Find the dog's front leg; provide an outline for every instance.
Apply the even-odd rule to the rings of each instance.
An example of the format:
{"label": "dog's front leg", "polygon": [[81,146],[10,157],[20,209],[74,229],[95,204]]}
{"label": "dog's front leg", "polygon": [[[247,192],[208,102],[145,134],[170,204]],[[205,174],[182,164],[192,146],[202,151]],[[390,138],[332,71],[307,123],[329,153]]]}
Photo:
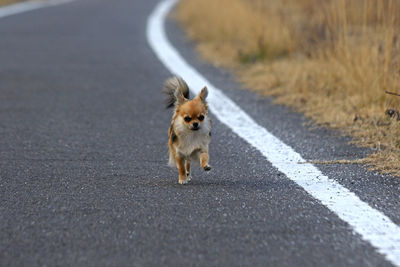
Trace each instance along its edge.
{"label": "dog's front leg", "polygon": [[179,174],[179,184],[185,184],[189,181],[187,181],[187,177],[185,165],[185,159],[179,155],[176,155],[176,161]]}
{"label": "dog's front leg", "polygon": [[202,168],[206,171],[212,170],[211,169],[211,167],[209,165],[209,156],[208,151],[202,151],[200,155],[200,164]]}

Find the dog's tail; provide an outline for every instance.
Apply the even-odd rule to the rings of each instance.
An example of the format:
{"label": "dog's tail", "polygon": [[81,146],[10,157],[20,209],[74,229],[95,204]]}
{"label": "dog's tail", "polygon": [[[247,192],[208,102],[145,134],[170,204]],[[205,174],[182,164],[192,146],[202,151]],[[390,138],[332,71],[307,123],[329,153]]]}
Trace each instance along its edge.
{"label": "dog's tail", "polygon": [[176,90],[180,90],[184,97],[188,99],[189,97],[189,90],[188,86],[184,80],[180,77],[175,76],[166,80],[162,91],[167,95],[166,103],[166,107],[169,108],[175,105],[176,100],[175,92]]}

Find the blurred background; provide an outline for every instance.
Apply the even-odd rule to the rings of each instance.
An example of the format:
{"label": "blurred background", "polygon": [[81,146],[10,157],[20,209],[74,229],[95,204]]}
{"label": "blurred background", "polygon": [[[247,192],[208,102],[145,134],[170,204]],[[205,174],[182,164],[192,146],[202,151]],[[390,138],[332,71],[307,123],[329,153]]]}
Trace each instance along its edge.
{"label": "blurred background", "polygon": [[6,5],[18,2],[23,2],[23,0],[17,1],[19,0],[0,0],[0,6]]}
{"label": "blurred background", "polygon": [[276,102],[290,106],[301,112],[319,124],[334,128],[353,136],[356,144],[374,149],[375,153],[360,161],[368,163],[374,169],[400,176],[400,135],[399,112],[400,96],[390,95],[386,91],[400,93],[399,61],[400,1],[386,0],[202,0],[180,0],[175,17],[183,24],[188,36],[197,42],[199,52],[213,64],[232,69],[244,86],[265,95],[273,96]]}
{"label": "blurred background", "polygon": [[[400,1],[393,0],[215,0],[180,0],[174,16],[182,25],[188,36],[196,42],[199,53],[207,60],[215,65],[227,68],[235,72],[237,78],[245,87],[267,96],[272,96],[277,103],[287,105],[304,114],[317,124],[336,129],[345,134],[353,136],[354,143],[371,148],[373,152],[368,158],[358,160],[384,173],[389,173],[400,176],[400,97],[386,92],[400,94],[400,46],[399,42],[400,26]],[[22,1],[13,0],[0,0],[0,7]]]}

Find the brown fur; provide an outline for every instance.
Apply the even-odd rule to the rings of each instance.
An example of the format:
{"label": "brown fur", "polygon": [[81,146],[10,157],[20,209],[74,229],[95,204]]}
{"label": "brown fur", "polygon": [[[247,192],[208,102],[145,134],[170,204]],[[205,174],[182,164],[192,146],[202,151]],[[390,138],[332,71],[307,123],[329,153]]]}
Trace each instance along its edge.
{"label": "brown fur", "polygon": [[198,95],[192,100],[188,100],[188,87],[182,78],[176,77],[172,77],[166,81],[163,91],[168,95],[167,103],[173,103],[174,108],[174,112],[168,133],[169,137],[168,148],[169,146],[169,165],[177,167],[179,174],[179,183],[184,184],[191,180],[191,163],[198,163],[206,171],[210,171],[209,160],[209,155],[208,150],[211,137],[211,121],[208,115],[208,107],[206,101],[208,92],[205,86]]}

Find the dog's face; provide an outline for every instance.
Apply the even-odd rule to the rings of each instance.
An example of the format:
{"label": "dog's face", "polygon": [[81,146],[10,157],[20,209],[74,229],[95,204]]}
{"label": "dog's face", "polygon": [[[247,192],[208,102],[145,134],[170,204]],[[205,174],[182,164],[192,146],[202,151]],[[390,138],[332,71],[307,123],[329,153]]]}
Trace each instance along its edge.
{"label": "dog's face", "polygon": [[179,119],[189,130],[193,131],[197,131],[202,128],[207,116],[207,105],[205,99],[207,96],[207,89],[206,87],[192,100],[184,99],[176,109],[176,114]]}
{"label": "dog's face", "polygon": [[179,111],[178,116],[180,116],[183,121],[183,124],[189,129],[193,131],[197,131],[197,130],[201,129],[203,123],[206,115],[207,115],[207,112],[205,108],[203,103],[195,99],[191,101],[188,101],[180,107]]}

